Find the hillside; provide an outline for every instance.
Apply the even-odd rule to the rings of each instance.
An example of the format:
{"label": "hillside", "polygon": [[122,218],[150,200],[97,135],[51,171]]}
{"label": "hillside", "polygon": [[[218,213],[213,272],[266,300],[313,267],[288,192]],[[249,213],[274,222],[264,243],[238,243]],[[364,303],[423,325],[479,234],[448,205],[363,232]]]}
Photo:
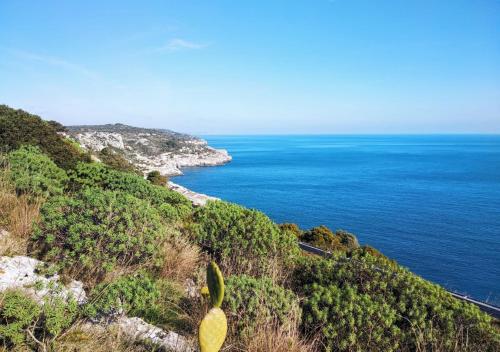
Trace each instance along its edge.
{"label": "hillside", "polygon": [[109,124],[105,125],[67,126],[65,134],[76,141],[84,148],[96,152],[100,151],[105,148],[110,148],[115,152],[121,155],[145,173],[150,171],[157,170],[162,174],[168,176],[181,174],[181,167],[204,166],[211,166],[220,165],[231,161],[231,157],[225,150],[215,149],[209,146],[206,141],[200,138],[163,129],[150,129],[134,127],[122,124]]}
{"label": "hillside", "polygon": [[[92,161],[84,151],[60,134],[61,126],[25,112],[4,107],[0,112],[0,145],[0,156],[0,351],[90,351],[95,352],[196,351],[206,340],[197,336],[224,331],[217,339],[225,352],[333,352],[378,351],[495,352],[500,350],[500,334],[494,320],[474,306],[456,299],[441,287],[423,279],[371,247],[360,244],[353,234],[341,230],[333,231],[323,225],[304,230],[293,224],[277,224],[262,212],[224,201],[211,201],[197,208],[184,196],[131,171],[124,171],[121,164]],[[300,250],[299,240],[331,252],[329,257],[311,255]],[[126,132],[91,131],[87,133],[114,133],[127,151]],[[58,161],[65,153],[71,162]],[[45,141],[49,140],[59,148],[52,149]],[[38,128],[29,131],[26,125]]]}

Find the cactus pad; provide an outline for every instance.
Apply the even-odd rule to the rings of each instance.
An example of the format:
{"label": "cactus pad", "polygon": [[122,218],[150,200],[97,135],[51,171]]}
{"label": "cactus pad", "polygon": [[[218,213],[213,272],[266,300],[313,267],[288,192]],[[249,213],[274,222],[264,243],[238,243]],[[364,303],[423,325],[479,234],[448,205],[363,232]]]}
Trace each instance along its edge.
{"label": "cactus pad", "polygon": [[227,320],[225,314],[221,309],[216,307],[211,309],[204,318],[201,323],[199,329],[199,336],[200,352],[218,352],[222,346],[226,337],[227,331]]}
{"label": "cactus pad", "polygon": [[210,294],[211,304],[212,302],[213,307],[220,307],[222,303],[224,296],[224,282],[222,274],[219,268],[216,263],[212,261],[207,268],[207,283]]}

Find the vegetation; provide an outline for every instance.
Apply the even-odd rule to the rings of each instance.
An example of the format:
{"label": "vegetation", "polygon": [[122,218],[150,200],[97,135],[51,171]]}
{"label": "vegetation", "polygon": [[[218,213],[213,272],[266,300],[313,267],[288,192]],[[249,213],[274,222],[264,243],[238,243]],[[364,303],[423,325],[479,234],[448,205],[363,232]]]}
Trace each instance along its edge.
{"label": "vegetation", "polygon": [[147,176],[147,180],[151,182],[153,184],[159,186],[166,186],[168,182],[168,178],[166,176],[162,176],[159,171],[154,170],[154,171],[149,172]]}
{"label": "vegetation", "polygon": [[138,316],[147,317],[152,320],[159,315],[160,308],[161,286],[151,275],[146,272],[139,271],[136,273],[120,277],[110,283],[101,283],[94,288],[90,300],[91,303],[86,306],[86,313],[91,316],[115,314],[121,312],[133,316]]}
{"label": "vegetation", "polygon": [[322,225],[323,226],[315,227],[302,233],[299,237],[300,240],[327,251],[350,251],[359,247],[359,244],[355,236],[343,230],[339,230],[334,233],[328,228]]}
{"label": "vegetation", "polygon": [[81,163],[69,174],[71,187],[74,191],[88,187],[120,192],[127,193],[142,200],[146,201],[158,211],[165,219],[172,220],[186,217],[191,213],[192,207],[189,201],[181,195],[164,187],[157,186],[152,184],[140,176],[134,174],[118,171],[97,163]]}
{"label": "vegetation", "polygon": [[59,195],[63,193],[64,186],[68,178],[65,171],[57,166],[49,157],[42,153],[38,147],[32,146],[22,146],[22,147],[9,153],[7,158],[10,166],[9,174],[18,194],[27,194],[36,197],[47,197],[53,195]]}
{"label": "vegetation", "polygon": [[201,352],[218,352],[224,343],[227,333],[227,321],[225,313],[221,308],[222,300],[223,302],[225,288],[223,276],[219,268],[215,262],[211,262],[207,268],[207,281],[210,299],[212,307],[202,320],[199,327],[199,343]]}
{"label": "vegetation", "polygon": [[78,161],[89,161],[89,156],[82,153],[63,137],[57,133],[60,129],[60,125],[56,125],[52,122],[48,122],[43,120],[38,116],[30,114],[22,110],[16,110],[4,105],[0,105],[0,150],[6,152],[14,150],[24,145],[32,145],[37,146],[55,162],[60,167],[66,169],[74,167]]}
{"label": "vegetation", "polygon": [[8,348],[22,347],[35,349],[41,347],[43,350],[66,329],[67,329],[76,318],[77,310],[76,302],[72,301],[67,302],[60,298],[47,299],[40,305],[20,291],[6,291],[0,298],[0,343],[4,346]]}
{"label": "vegetation", "polygon": [[4,167],[0,169],[0,231],[5,230],[2,236],[0,234],[0,255],[25,255],[26,253],[28,240],[31,234],[33,224],[38,218],[39,208],[41,199],[33,199],[30,195],[24,194],[18,195],[10,173],[10,168],[7,163],[3,163]]}
{"label": "vegetation", "polygon": [[293,324],[294,319],[300,315],[299,301],[297,296],[293,292],[282,287],[276,284],[269,278],[256,278],[246,275],[230,276],[226,281],[226,291],[224,308],[228,313],[232,329],[231,333],[237,335],[249,337],[253,335],[258,327],[265,325],[272,324],[276,322],[280,325],[288,325]]}
{"label": "vegetation", "polygon": [[291,233],[291,234],[295,235],[297,239],[301,239],[299,238],[301,237],[303,232],[296,224],[292,223],[283,223],[285,224],[280,224],[279,226],[282,231],[286,231]]}
{"label": "vegetation", "polygon": [[290,233],[282,231],[269,218],[259,211],[247,209],[238,205],[220,201],[208,202],[206,206],[198,209],[194,215],[192,230],[195,236],[195,240],[219,262],[223,271],[230,274],[249,273],[256,275],[272,275],[276,269],[285,267],[298,253],[297,241]]}
{"label": "vegetation", "polygon": [[98,153],[98,157],[103,163],[107,165],[111,168],[120,171],[128,172],[137,174],[142,176],[142,172],[139,170],[124,157],[121,152],[111,147],[105,147]]}
{"label": "vegetation", "polygon": [[[474,306],[455,299],[443,289],[417,276],[368,245],[360,247],[354,235],[341,230],[334,232],[323,226],[304,231],[294,224],[277,225],[261,212],[222,201],[208,202],[206,206],[194,209],[183,196],[160,185],[154,174],[147,180],[122,165],[107,161],[108,165],[88,161],[78,147],[56,134],[64,127],[27,113],[2,106],[0,110],[0,143],[6,152],[0,156],[0,229],[9,231],[0,235],[0,255],[30,254],[46,261],[49,268],[39,273],[59,272],[62,279],[83,279],[89,300],[83,306],[54,297],[40,304],[19,291],[0,292],[0,350],[77,351],[81,350],[142,352],[152,348],[133,344],[111,330],[96,333],[83,330],[78,322],[112,313],[124,313],[142,318],[160,327],[183,333],[192,341],[196,340],[200,321],[204,321],[199,329],[200,334],[224,330],[226,318],[229,333],[223,351],[293,351],[427,351],[446,352],[500,351],[500,334],[489,316],[481,312]],[[296,240],[307,242],[331,252],[328,258],[302,254]],[[209,288],[211,300],[196,295],[206,283]],[[211,265],[205,280],[205,264],[212,260],[220,264],[221,271]],[[225,284],[221,272],[227,275]],[[212,324],[222,324],[215,330]]]}
{"label": "vegetation", "polygon": [[94,189],[85,189],[72,197],[66,196],[53,197],[44,204],[41,209],[40,221],[35,230],[33,240],[33,247],[41,258],[48,261],[55,262],[61,267],[74,273],[75,277],[84,279],[89,278],[98,278],[118,267],[131,267],[147,263],[154,265],[158,254],[158,242],[164,239],[166,232],[159,213],[148,202],[134,197],[127,193]]}
{"label": "vegetation", "polygon": [[349,258],[341,253],[329,259],[314,257],[302,258],[296,268],[295,277],[295,288],[304,297],[303,310],[303,330],[310,332],[320,330],[322,343],[327,351],[337,350],[344,351],[356,350],[360,346],[367,350],[373,350],[381,346],[385,350],[424,351],[428,350],[449,351],[460,345],[459,350],[474,351],[493,351],[499,346],[498,333],[492,327],[490,318],[476,307],[457,300],[443,289],[382,258],[373,257],[368,254],[354,256]]}

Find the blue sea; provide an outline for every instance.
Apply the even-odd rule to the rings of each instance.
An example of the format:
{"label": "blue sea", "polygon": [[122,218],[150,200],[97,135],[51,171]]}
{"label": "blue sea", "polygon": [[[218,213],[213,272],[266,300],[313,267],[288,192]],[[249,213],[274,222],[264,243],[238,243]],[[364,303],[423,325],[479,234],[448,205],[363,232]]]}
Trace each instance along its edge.
{"label": "blue sea", "polygon": [[211,146],[227,149],[234,160],[225,166],[184,169],[185,174],[172,180],[193,190],[264,211],[276,222],[294,222],[304,229],[323,224],[333,229],[344,229],[357,235],[361,243],[371,245],[423,277],[450,289],[500,306],[500,135],[352,135],[293,136],[205,136]]}

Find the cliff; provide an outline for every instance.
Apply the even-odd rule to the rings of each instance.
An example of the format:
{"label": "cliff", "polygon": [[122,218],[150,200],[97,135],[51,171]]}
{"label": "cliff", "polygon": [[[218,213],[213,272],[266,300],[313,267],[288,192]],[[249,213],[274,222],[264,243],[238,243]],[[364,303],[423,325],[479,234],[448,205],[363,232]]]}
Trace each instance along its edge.
{"label": "cliff", "polygon": [[107,147],[119,153],[145,173],[157,169],[161,174],[169,176],[180,175],[182,167],[209,166],[221,165],[231,161],[231,157],[226,150],[211,148],[204,139],[168,130],[139,128],[121,124],[68,126],[64,135],[78,142],[83,148],[97,152]]}

